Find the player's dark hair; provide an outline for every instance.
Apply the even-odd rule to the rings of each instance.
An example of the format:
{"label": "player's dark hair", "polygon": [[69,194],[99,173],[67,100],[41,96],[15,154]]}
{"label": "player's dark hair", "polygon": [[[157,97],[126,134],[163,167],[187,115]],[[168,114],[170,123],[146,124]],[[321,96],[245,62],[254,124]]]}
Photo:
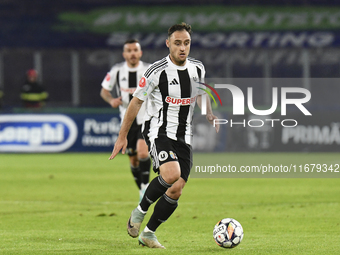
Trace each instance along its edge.
{"label": "player's dark hair", "polygon": [[124,45],[127,44],[135,43],[139,43],[139,40],[137,39],[129,39],[125,41]]}
{"label": "player's dark hair", "polygon": [[168,29],[168,37],[169,37],[176,31],[181,31],[185,30],[186,31],[191,35],[192,32],[191,27],[190,25],[184,22],[180,23],[182,24],[176,24],[172,26]]}

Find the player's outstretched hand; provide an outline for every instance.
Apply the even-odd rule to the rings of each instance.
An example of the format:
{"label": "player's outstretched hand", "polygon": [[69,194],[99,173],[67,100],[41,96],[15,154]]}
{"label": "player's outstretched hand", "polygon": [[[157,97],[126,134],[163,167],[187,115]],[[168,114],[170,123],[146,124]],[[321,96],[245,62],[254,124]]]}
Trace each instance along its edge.
{"label": "player's outstretched hand", "polygon": [[[217,116],[216,116],[212,114],[207,114],[206,117],[210,124],[213,125],[214,125],[214,119],[218,119]],[[219,131],[219,127],[220,127],[218,123],[215,123],[215,129],[217,134]]]}
{"label": "player's outstretched hand", "polygon": [[125,137],[118,136],[118,138],[113,149],[111,156],[109,157],[109,161],[110,160],[114,159],[117,154],[118,154],[120,150],[122,150],[122,154],[126,154],[125,153],[127,146],[127,138]]}

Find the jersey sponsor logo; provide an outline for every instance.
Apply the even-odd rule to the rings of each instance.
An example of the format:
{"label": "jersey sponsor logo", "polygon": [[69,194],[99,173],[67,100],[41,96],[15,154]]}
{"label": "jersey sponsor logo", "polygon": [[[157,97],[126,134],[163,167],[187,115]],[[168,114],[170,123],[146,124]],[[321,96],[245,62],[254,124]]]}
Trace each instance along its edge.
{"label": "jersey sponsor logo", "polygon": [[190,105],[190,104],[195,102],[196,98],[196,96],[192,98],[175,98],[168,96],[167,96],[165,100],[166,103],[174,105]]}
{"label": "jersey sponsor logo", "polygon": [[111,77],[109,73],[106,75],[106,76],[105,80],[108,81],[110,81]]}
{"label": "jersey sponsor logo", "polygon": [[145,77],[142,77],[139,82],[139,87],[143,88],[144,86],[145,88],[146,82],[146,81]]}
{"label": "jersey sponsor logo", "polygon": [[168,157],[168,153],[165,151],[161,151],[158,156],[159,160],[161,161],[165,161]]}
{"label": "jersey sponsor logo", "polygon": [[74,121],[66,115],[51,115],[24,114],[22,115],[6,115],[0,116],[0,151],[11,152],[59,152],[64,151],[71,147],[76,141],[78,134],[78,130]]}
{"label": "jersey sponsor logo", "polygon": [[126,93],[133,94],[135,92],[136,88],[121,88],[120,90],[123,92],[128,92]]}

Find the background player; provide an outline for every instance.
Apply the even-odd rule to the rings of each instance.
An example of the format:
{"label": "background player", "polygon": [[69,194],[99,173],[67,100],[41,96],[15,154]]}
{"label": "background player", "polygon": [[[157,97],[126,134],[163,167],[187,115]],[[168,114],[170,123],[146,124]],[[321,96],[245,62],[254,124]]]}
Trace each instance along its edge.
{"label": "background player", "polygon": [[[137,39],[132,39],[125,42],[123,48],[123,56],[126,61],[114,65],[102,82],[102,88],[100,94],[102,98],[114,108],[119,107],[121,120],[123,120],[127,107],[132,99],[132,95],[136,89],[139,80],[150,64],[141,61],[142,53],[141,47]],[[141,126],[145,109],[143,104],[141,111],[134,120],[127,137],[128,139],[127,153],[130,160],[130,167],[136,183],[140,191],[140,200],[141,200],[149,181],[150,170],[151,162],[147,147],[141,133]],[[119,97],[114,98],[111,93],[114,87],[118,96]]]}
{"label": "background player", "polygon": [[[191,40],[191,26],[184,23],[169,27],[166,44],[170,52],[168,56],[153,64],[144,74],[127,110],[121,129],[110,159],[114,158],[122,148],[123,154],[127,143],[126,137],[129,129],[143,102],[147,100],[147,104],[143,134],[147,142],[153,161],[154,170],[160,175],[153,179],[148,187],[142,200],[137,208],[133,210],[127,225],[129,235],[136,238],[139,234],[139,242],[143,245],[153,248],[165,248],[158,241],[155,235],[156,229],[171,216],[177,207],[179,198],[188,179],[192,165],[192,150],[191,146],[192,134],[192,119],[196,98],[199,106],[201,107],[203,92],[197,87],[202,86],[197,81],[203,81],[205,73],[204,65],[199,61],[188,57]],[[154,201],[157,201],[152,215],[145,228],[140,235],[139,230],[146,213],[150,206]],[[209,99],[207,101],[207,120],[212,124],[217,117],[213,115]],[[218,133],[219,126],[215,126]]]}

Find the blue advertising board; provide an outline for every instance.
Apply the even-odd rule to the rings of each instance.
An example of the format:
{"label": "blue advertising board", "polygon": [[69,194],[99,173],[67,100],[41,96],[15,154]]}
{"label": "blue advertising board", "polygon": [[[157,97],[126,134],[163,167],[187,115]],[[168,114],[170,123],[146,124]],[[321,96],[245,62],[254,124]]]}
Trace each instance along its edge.
{"label": "blue advertising board", "polygon": [[[81,113],[79,114],[4,114],[0,116],[0,152],[17,153],[36,153],[81,152],[106,152],[111,153],[120,129],[120,118],[118,113],[89,114]],[[193,131],[194,137],[193,142],[193,149],[196,151],[222,151],[226,150],[226,130],[222,129],[217,135],[215,130],[206,120],[205,116],[198,115],[194,120]]]}
{"label": "blue advertising board", "polygon": [[47,152],[51,153],[56,152],[70,151],[75,152],[87,151],[92,152],[110,152],[117,138],[120,127],[120,119],[118,114],[39,114],[5,114],[0,116],[0,152]]}

